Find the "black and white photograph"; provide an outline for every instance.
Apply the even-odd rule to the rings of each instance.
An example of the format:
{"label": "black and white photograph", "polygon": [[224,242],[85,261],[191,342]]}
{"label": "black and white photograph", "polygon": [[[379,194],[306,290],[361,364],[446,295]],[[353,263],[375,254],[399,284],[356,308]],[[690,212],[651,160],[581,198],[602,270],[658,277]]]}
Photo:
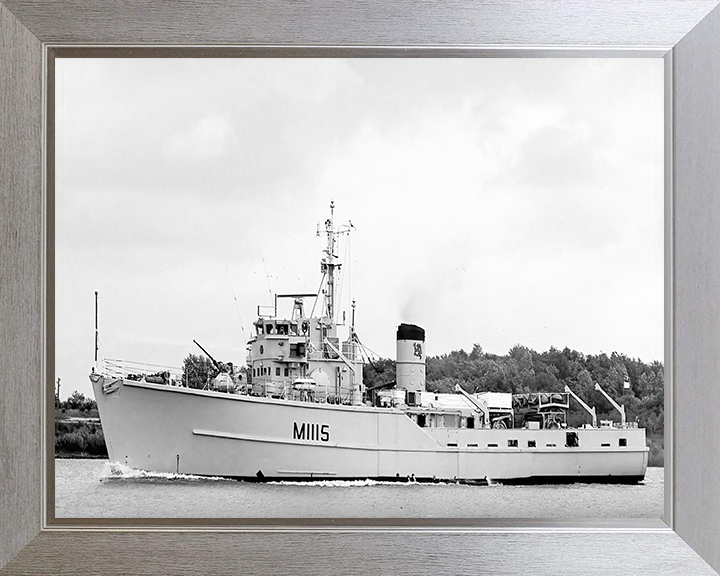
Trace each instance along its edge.
{"label": "black and white photograph", "polygon": [[622,58],[59,58],[55,61],[54,334],[55,428],[55,518],[661,518],[664,504],[664,79],[662,59]]}

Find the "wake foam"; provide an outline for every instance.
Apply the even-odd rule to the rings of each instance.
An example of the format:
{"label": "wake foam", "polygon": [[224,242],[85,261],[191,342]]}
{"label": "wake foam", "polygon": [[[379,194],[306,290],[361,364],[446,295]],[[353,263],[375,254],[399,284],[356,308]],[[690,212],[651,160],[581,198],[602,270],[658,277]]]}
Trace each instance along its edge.
{"label": "wake foam", "polygon": [[107,462],[105,466],[103,473],[101,477],[101,481],[114,480],[129,480],[172,481],[231,481],[226,478],[213,476],[203,476],[187,474],[154,472],[137,469],[132,468],[117,462]]}

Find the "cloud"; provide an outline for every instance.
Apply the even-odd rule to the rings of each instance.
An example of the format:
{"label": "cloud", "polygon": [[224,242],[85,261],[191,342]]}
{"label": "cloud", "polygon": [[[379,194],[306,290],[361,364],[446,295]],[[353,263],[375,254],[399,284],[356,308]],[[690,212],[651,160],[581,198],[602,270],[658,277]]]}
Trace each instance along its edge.
{"label": "cloud", "polygon": [[226,155],[230,148],[237,140],[237,136],[234,130],[227,120],[218,116],[211,115],[198,120],[189,129],[172,133],[166,140],[164,148],[167,157],[177,157],[181,160],[205,159],[212,157]]}

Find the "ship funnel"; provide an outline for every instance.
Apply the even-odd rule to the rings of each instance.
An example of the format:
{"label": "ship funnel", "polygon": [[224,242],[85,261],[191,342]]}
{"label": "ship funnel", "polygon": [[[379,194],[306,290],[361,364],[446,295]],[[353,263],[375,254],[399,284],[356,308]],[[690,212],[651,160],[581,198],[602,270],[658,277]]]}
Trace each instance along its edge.
{"label": "ship funnel", "polygon": [[396,388],[414,392],[425,391],[425,373],[426,369],[425,346],[425,330],[415,325],[407,324],[402,324],[398,327],[397,334],[396,375]]}

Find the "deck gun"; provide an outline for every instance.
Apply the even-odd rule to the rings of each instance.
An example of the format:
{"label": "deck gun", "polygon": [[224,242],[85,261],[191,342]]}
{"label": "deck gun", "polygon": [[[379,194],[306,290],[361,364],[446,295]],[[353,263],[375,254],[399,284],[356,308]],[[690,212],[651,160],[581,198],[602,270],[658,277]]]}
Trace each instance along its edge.
{"label": "deck gun", "polygon": [[217,370],[222,373],[229,373],[230,371],[229,367],[223,363],[223,364],[216,361],[197,341],[193,339],[193,341],[203,352],[211,361]]}

